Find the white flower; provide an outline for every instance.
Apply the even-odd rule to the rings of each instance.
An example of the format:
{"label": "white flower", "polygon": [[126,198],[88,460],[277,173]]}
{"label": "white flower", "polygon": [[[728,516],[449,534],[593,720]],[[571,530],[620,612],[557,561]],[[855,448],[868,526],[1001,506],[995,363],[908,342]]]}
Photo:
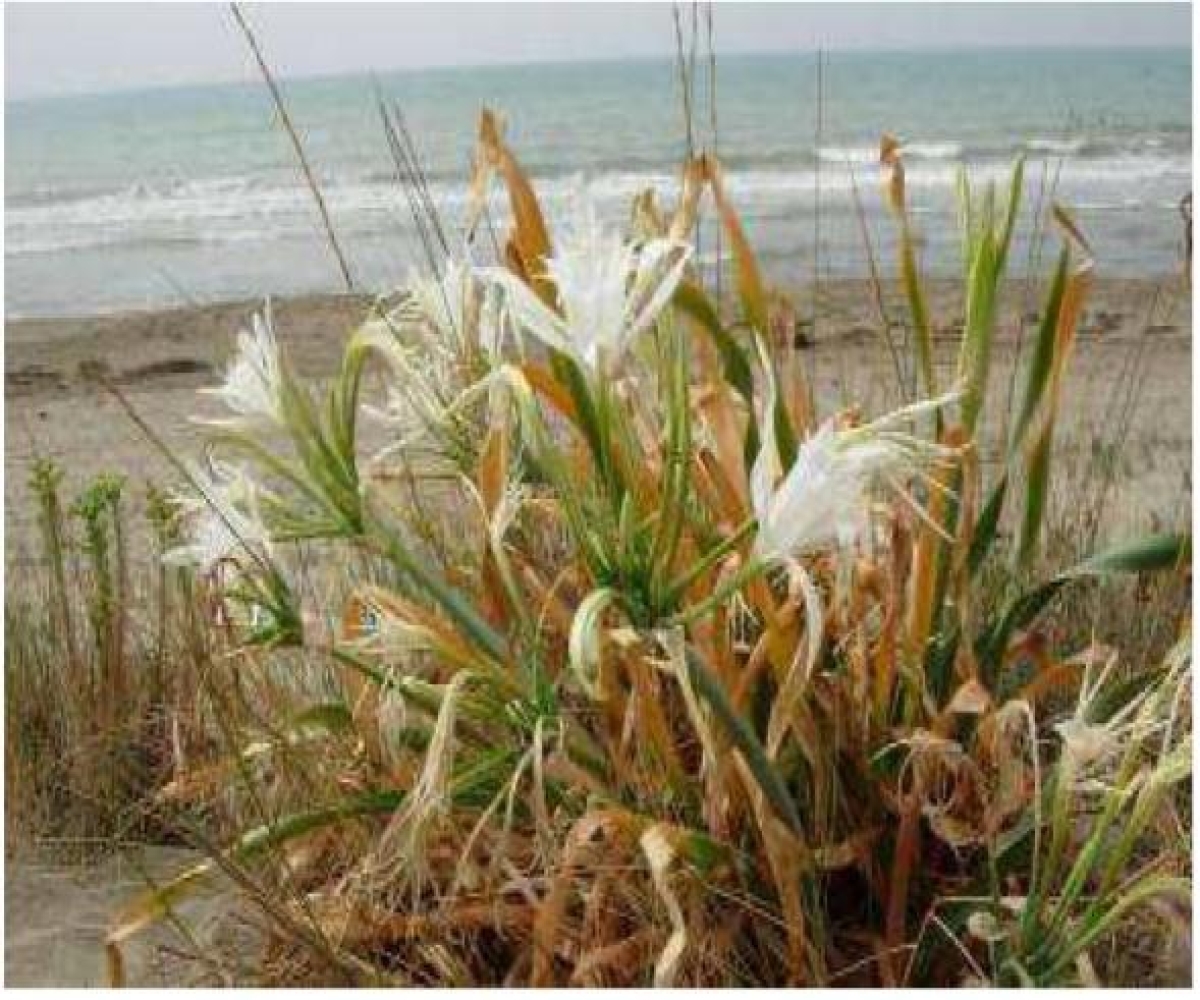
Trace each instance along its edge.
{"label": "white flower", "polygon": [[258,487],[241,469],[221,462],[213,462],[211,473],[191,464],[188,473],[202,496],[184,496],[178,498],[187,541],[164,554],[164,563],[195,566],[203,573],[231,569],[239,572],[252,563],[264,563],[270,559],[270,537],[260,513]]}
{"label": "white flower", "polygon": [[886,456],[878,451],[842,447],[831,423],[827,422],[799,447],[793,467],[775,490],[763,489],[767,481],[761,470],[770,460],[763,449],[756,461],[752,476],[752,499],[758,524],[755,554],[770,558],[783,558],[825,547],[847,547],[861,531],[865,522],[867,491],[874,474],[874,463],[885,463]]}
{"label": "white flower", "polygon": [[523,281],[507,270],[495,268],[484,270],[484,277],[504,289],[508,311],[517,328],[527,331],[551,347],[569,353],[590,370],[603,370],[615,363],[633,340],[651,326],[677,287],[692,251],[686,244],[660,238],[639,244],[624,241],[617,232],[603,228],[597,217],[594,204],[583,194],[576,199],[574,215],[546,266],[546,275],[556,288],[561,315],[546,305]]}
{"label": "white flower", "polygon": [[458,345],[459,349],[480,347],[488,358],[494,360],[498,357],[501,339],[501,328],[496,299],[497,288],[480,284],[472,265],[449,257],[444,261],[441,278],[427,278],[411,273],[407,286],[411,297],[411,304],[437,332]]}
{"label": "white flower", "polygon": [[753,553],[761,559],[781,560],[826,548],[848,549],[867,532],[871,498],[883,486],[900,492],[903,479],[948,454],[946,449],[895,430],[896,424],[948,403],[954,395],[904,408],[864,426],[838,430],[830,419],[799,446],[793,465],[784,477],[773,425],[777,391],[769,362],[760,341],[759,348],[768,382],[762,417],[763,441],[750,474],[751,500],[759,528]]}
{"label": "white flower", "polygon": [[452,258],[446,258],[441,278],[425,278],[411,272],[407,285],[414,303],[425,317],[439,330],[461,336],[468,313],[468,305],[474,294],[474,283],[471,270]]}
{"label": "white flower", "polygon": [[220,386],[202,388],[201,392],[219,397],[236,416],[231,420],[209,420],[208,423],[237,425],[265,420],[278,424],[284,424],[282,400],[282,368],[279,350],[272,324],[269,300],[263,313],[253,316],[251,331],[239,332],[235,357],[226,374],[225,382]]}

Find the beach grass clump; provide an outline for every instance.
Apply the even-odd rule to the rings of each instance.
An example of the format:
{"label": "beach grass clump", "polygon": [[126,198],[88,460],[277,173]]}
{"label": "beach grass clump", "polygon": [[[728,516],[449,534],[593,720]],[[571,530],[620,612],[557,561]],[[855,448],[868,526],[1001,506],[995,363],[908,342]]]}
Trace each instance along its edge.
{"label": "beach grass clump", "polygon": [[[150,801],[194,742],[194,676],[209,657],[216,635],[196,612],[191,574],[169,569],[156,558],[143,573],[128,555],[129,488],[122,478],[104,473],[85,485],[71,502],[64,498],[66,470],[50,458],[39,458],[32,464],[28,485],[37,513],[40,553],[10,573],[5,605],[6,826],[10,847],[51,846],[55,855],[94,855],[133,840],[174,838],[176,834]],[[164,554],[172,533],[165,497],[149,486],[145,522],[153,553]]]}
{"label": "beach grass clump", "polygon": [[[965,321],[955,373],[940,381],[927,351],[928,319],[904,201],[902,148],[889,139],[883,151],[917,353],[908,398],[891,413],[819,412],[800,351],[772,336],[771,298],[714,158],[690,159],[670,215],[639,197],[626,233],[604,226],[584,195],[553,229],[493,117],[484,114],[474,191],[502,179],[513,227],[494,266],[447,260],[350,334],[340,370],[322,394],[295,375],[267,314],[242,338],[223,387],[208,461],[187,466],[193,487],[169,561],[192,564],[214,615],[233,635],[219,752],[174,779],[170,794],[218,809],[238,830],[210,859],[130,904],[108,938],[115,977],[124,942],[217,872],[232,875],[264,913],[271,940],[262,978],[367,984],[698,985],[1055,985],[1094,978],[1093,954],[1142,906],[1165,908],[1183,922],[1191,898],[1186,848],[1170,839],[1190,771],[1190,637],[1186,619],[1172,621],[1162,662],[1127,664],[1118,650],[1056,644],[1042,626],[1060,596],[1120,575],[1186,574],[1191,542],[1182,534],[1135,538],[1044,573],[1040,558],[1057,410],[1092,261],[1076,223],[1058,211],[1062,245],[999,471],[984,479],[976,439],[988,406],[997,306],[1021,190],[1019,164],[1005,200],[963,189]],[[689,240],[707,193],[733,257],[738,314],[733,322],[701,285]],[[386,446],[368,450],[360,423],[385,427]]]}

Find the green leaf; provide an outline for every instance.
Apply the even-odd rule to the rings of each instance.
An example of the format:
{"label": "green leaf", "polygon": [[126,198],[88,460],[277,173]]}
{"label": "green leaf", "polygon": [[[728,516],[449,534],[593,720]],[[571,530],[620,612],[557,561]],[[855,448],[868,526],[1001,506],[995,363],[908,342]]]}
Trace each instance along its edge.
{"label": "green leaf", "polygon": [[452,586],[435,571],[431,569],[420,555],[409,550],[381,520],[373,518],[369,523],[383,547],[384,553],[417,589],[435,601],[467,638],[494,660],[502,663],[506,661],[508,653],[506,640],[479,612],[471,599]]}
{"label": "green leaf", "polygon": [[764,748],[748,722],[734,710],[723,687],[696,652],[689,646],[685,652],[687,672],[691,682],[710,707],[743,757],[767,799],[778,814],[794,832],[803,835],[803,826],[794,801],[782,776],[769,759]]}
{"label": "green leaf", "polygon": [[782,393],[777,393],[773,417],[774,421],[776,445],[778,449],[781,465],[784,470],[789,470],[794,463],[798,448],[798,443]]}
{"label": "green leaf", "polygon": [[1088,559],[1016,598],[993,626],[980,637],[976,647],[979,658],[986,663],[998,661],[1015,632],[1026,627],[1043,611],[1058,592],[1068,583],[1088,577],[1136,573],[1175,568],[1190,559],[1191,535],[1168,534],[1152,536],[1112,549]]}
{"label": "green leaf", "polygon": [[968,571],[973,578],[982,566],[995,541],[1008,487],[1008,474],[1006,469],[993,489],[975,524],[968,553]]}
{"label": "green leaf", "polygon": [[1021,406],[1011,432],[1009,448],[1010,453],[1017,449],[1024,437],[1031,419],[1044,393],[1052,365],[1056,333],[1069,266],[1069,250],[1065,245],[1059,256],[1025,377],[1025,387]]}
{"label": "green leaf", "polygon": [[568,642],[568,663],[584,691],[594,700],[599,700],[601,695],[597,682],[601,660],[603,615],[606,610],[619,602],[619,595],[614,589],[605,587],[591,592],[580,604],[573,619]]}
{"label": "green leaf", "polygon": [[575,360],[561,351],[550,350],[550,363],[555,375],[567,388],[575,407],[576,423],[588,444],[598,469],[605,470],[609,465],[604,444],[604,440],[595,403],[584,376]]}
{"label": "green leaf", "polygon": [[1064,574],[1065,578],[1116,573],[1133,573],[1178,568],[1191,560],[1191,534],[1162,534],[1149,536],[1089,558]]}
{"label": "green leaf", "polygon": [[[242,834],[224,850],[225,860],[232,862],[246,861],[267,850],[325,827],[366,815],[394,812],[403,802],[403,792],[374,792],[333,806],[287,816],[274,822],[255,827]],[[219,866],[214,858],[190,867],[172,879],[138,896],[122,911],[105,941],[110,949],[162,919],[184,898],[206,885]]]}
{"label": "green leaf", "polygon": [[960,406],[962,423],[972,435],[985,401],[994,328],[996,288],[1001,277],[992,230],[993,215],[989,196],[979,225],[981,230],[969,236],[972,242],[969,254],[971,262],[968,279],[965,322],[958,363],[958,374],[963,383],[963,392]]}
{"label": "green leaf", "polygon": [[933,360],[932,334],[928,315],[928,311],[916,256],[915,245],[907,215],[902,213],[900,217],[900,262],[902,281],[913,325],[919,365],[924,384],[924,394],[931,399],[937,395],[937,391]]}
{"label": "green leaf", "polygon": [[1038,439],[1030,451],[1027,464],[1025,505],[1021,520],[1016,558],[1019,565],[1027,567],[1036,552],[1049,491],[1052,439],[1049,425]]}
{"label": "green leaf", "polygon": [[1021,155],[1015,162],[1010,180],[1005,221],[999,237],[996,256],[997,273],[1002,273],[1006,267],[1007,257],[1019,209],[1023,188],[1025,159]]}
{"label": "green leaf", "polygon": [[[1012,449],[1025,451],[1026,475],[1026,496],[1016,555],[1018,564],[1027,566],[1035,553],[1049,490],[1054,423],[1065,367],[1073,346],[1075,330],[1087,285],[1087,269],[1067,275],[1070,257],[1068,248],[1064,247],[1048,307],[1040,330],[1024,402],[1012,442]],[[1037,413],[1045,414],[1036,428],[1032,422]]]}
{"label": "green leaf", "polygon": [[699,324],[712,340],[721,359],[726,381],[735,388],[749,405],[753,400],[753,381],[751,365],[746,352],[724,326],[707,295],[693,283],[685,281],[678,285],[674,295],[674,304]]}

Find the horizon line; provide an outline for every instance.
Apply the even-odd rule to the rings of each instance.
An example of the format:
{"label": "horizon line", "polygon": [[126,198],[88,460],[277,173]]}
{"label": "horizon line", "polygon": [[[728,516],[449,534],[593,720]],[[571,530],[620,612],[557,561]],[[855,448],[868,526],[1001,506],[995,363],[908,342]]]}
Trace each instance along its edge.
{"label": "horizon line", "polygon": [[[718,60],[771,57],[815,57],[817,53],[850,55],[937,54],[958,54],[964,52],[1061,52],[1084,53],[1124,52],[1192,52],[1190,43],[1080,44],[1022,42],[1008,43],[905,45],[872,45],[838,44],[803,48],[747,49],[715,54]],[[676,53],[643,53],[619,55],[601,55],[585,59],[539,58],[463,63],[432,63],[423,65],[300,73],[284,75],[271,71],[280,84],[310,83],[377,76],[404,76],[444,72],[471,72],[512,69],[674,62]],[[91,90],[74,88],[9,96],[6,79],[4,106],[85,98],[100,98],[206,88],[214,89],[257,86],[263,84],[260,75],[248,73],[245,77],[214,78],[103,87]]]}

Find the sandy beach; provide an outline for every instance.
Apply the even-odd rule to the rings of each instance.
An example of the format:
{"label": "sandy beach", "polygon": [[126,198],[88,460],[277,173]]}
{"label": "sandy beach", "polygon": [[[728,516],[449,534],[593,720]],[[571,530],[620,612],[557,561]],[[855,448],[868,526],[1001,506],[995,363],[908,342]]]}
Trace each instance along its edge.
{"label": "sandy beach", "polygon": [[[196,389],[217,381],[237,333],[260,303],[243,302],[173,310],[136,312],[89,318],[19,320],[6,322],[6,524],[9,558],[20,558],[34,520],[26,486],[28,464],[36,454],[50,455],[66,467],[68,492],[98,473],[115,471],[127,476],[137,504],[148,481],[166,485],[176,477],[167,460],[142,434],[94,375],[102,372],[178,455],[196,451],[202,431],[188,419],[195,414],[215,412],[213,401],[197,397]],[[1136,505],[1131,496],[1113,505],[1115,515],[1130,527],[1185,517],[1190,496],[1191,358],[1190,292],[1174,277],[1160,280],[1098,279],[1089,299],[1072,362],[1058,444],[1059,460],[1075,474],[1087,476],[1102,443],[1128,424],[1117,478],[1138,483]],[[798,342],[825,413],[842,401],[858,403],[867,415],[888,405],[895,379],[881,333],[878,307],[866,281],[840,281],[821,286],[817,326],[802,326]],[[298,369],[316,379],[332,371],[347,333],[364,314],[369,299],[341,296],[313,296],[273,302],[278,335]],[[1014,281],[1006,288],[994,364],[1002,375],[991,384],[1006,387],[1016,340],[1031,337],[1039,298]],[[947,380],[952,373],[961,305],[954,283],[930,283],[939,365]],[[897,289],[888,288],[884,308],[898,339],[905,311]],[[793,295],[801,314],[811,313],[812,291],[803,287]],[[1124,397],[1131,392],[1135,407],[1126,419]],[[985,449],[985,461],[995,458],[995,447]]]}
{"label": "sandy beach", "polygon": [[[92,863],[72,866],[55,860],[23,859],[7,866],[5,893],[5,986],[26,988],[109,986],[104,939],[115,913],[150,882],[162,882],[196,861],[195,853],[179,848],[144,845],[129,848]],[[131,943],[123,951],[124,970],[129,986],[162,988],[195,985],[223,985],[202,962],[204,951],[233,935],[250,933],[231,899],[230,888],[219,884],[211,891],[180,902],[179,917],[186,922],[196,940],[195,952],[167,928]]]}

